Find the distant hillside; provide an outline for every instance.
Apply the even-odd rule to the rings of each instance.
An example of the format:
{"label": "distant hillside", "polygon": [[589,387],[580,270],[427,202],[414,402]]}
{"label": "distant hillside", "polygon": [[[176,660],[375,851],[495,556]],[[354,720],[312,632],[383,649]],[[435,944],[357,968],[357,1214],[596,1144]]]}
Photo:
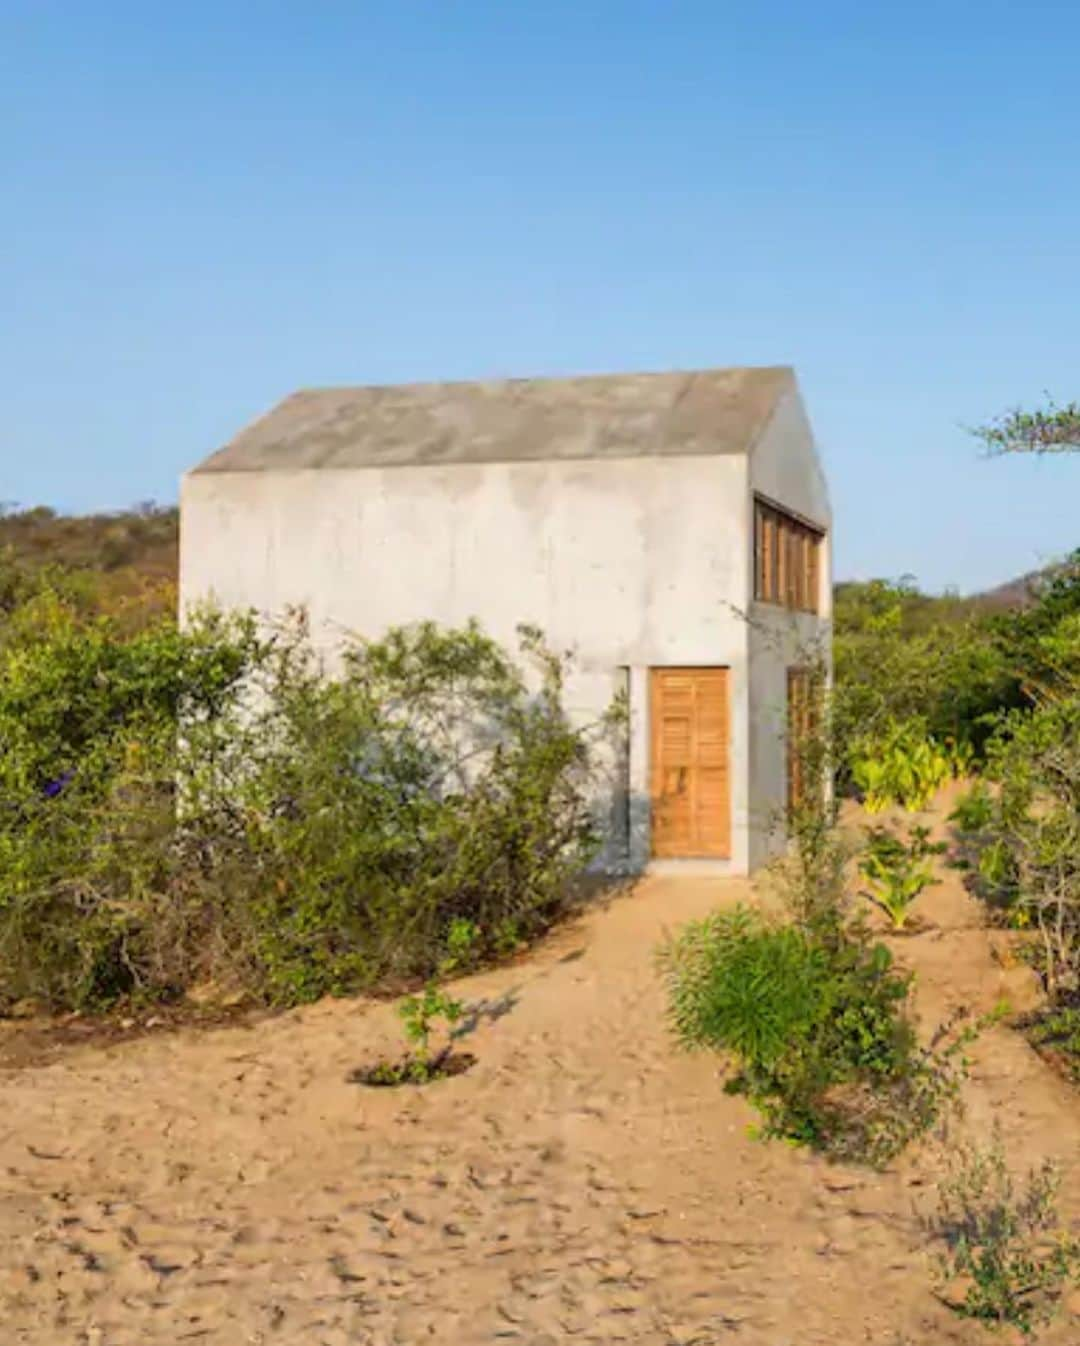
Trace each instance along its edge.
{"label": "distant hillside", "polygon": [[75,596],[83,610],[123,615],[134,626],[175,609],[178,565],[178,510],[146,504],[127,511],[83,516],[61,515],[46,507],[0,511],[0,608],[6,594],[12,602],[49,569],[63,574],[65,591]]}
{"label": "distant hillside", "polygon": [[66,568],[110,572],[132,567],[151,579],[175,578],[177,568],[178,510],[147,504],[128,511],[80,516],[59,514],[46,507],[0,512],[0,551],[11,548],[20,562],[34,566],[59,565]]}
{"label": "distant hillside", "polygon": [[974,596],[974,600],[980,608],[997,610],[1021,608],[1029,606],[1035,601],[1038,590],[1056,575],[1061,574],[1066,567],[1059,563],[1034,571]]}

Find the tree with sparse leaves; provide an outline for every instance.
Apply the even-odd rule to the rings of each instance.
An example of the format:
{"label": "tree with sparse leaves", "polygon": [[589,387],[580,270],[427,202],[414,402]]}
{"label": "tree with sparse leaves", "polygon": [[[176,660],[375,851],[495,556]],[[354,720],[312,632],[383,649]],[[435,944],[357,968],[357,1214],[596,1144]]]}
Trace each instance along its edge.
{"label": "tree with sparse leaves", "polygon": [[1080,451],[1080,403],[1074,402],[1061,406],[1048,398],[1045,407],[1032,411],[1015,409],[985,425],[974,429],[973,433],[986,447],[989,453],[996,456],[1008,453],[1045,454]]}

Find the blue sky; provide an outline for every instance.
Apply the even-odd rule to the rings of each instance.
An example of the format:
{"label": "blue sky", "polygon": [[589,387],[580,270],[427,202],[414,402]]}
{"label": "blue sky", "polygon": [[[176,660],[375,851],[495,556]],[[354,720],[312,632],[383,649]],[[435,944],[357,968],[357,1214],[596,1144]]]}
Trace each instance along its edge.
{"label": "blue sky", "polygon": [[1075,75],[1080,6],[996,0],[876,5],[854,0],[777,0],[765,7],[711,0],[378,0],[170,4],[0,0],[0,393],[0,499],[83,511],[175,497],[177,474],[297,385],[792,362],[797,367],[831,480],[840,576],[915,574],[926,587],[971,589],[1001,581],[1080,543],[1080,459],[984,461],[963,427],[1019,403],[1080,397],[1080,180],[1075,172],[1080,114]]}

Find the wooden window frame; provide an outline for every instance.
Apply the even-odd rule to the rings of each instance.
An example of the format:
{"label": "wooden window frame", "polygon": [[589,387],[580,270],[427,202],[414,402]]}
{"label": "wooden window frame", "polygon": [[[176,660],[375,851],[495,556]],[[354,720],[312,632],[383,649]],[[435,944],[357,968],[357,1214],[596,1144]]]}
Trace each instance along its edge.
{"label": "wooden window frame", "polygon": [[753,548],[754,600],[817,616],[820,611],[821,549],[826,535],[825,531],[762,497],[754,495]]}

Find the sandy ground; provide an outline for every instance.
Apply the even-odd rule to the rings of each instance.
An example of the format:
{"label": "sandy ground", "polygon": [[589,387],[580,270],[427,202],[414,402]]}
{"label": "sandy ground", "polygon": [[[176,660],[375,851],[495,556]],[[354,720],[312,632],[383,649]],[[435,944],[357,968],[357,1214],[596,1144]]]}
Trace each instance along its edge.
{"label": "sandy ground", "polygon": [[[398,1040],[390,1007],[332,1001],[247,1027],[154,1035],[116,1046],[69,1049],[50,1063],[0,1071],[0,1344],[146,1346],[152,1343],[494,1343],[741,1343],[745,1346],[966,1343],[1003,1339],[955,1318],[929,1293],[930,1246],[918,1215],[931,1207],[939,1154],[926,1147],[883,1175],[831,1167],[811,1155],[749,1138],[747,1104],[723,1094],[714,1060],[671,1053],[652,956],[663,930],[749,891],[737,881],[655,878],[559,934],[522,964],[460,982],[457,992],[483,1010],[467,1044],[479,1059],[470,1073],[423,1088],[372,1091],[347,1082],[348,1071]],[[998,1117],[1012,1157],[1025,1164],[1053,1154],[1072,1168],[1062,1200],[1067,1216],[1080,1215],[1080,1099],[1015,1034],[1002,1025],[983,1038],[967,1093],[969,1131],[983,1137]],[[921,900],[934,928],[896,944],[919,974],[919,1011],[932,1020],[960,1002],[988,1008],[1017,978],[995,964],[976,910],[953,879]],[[1044,1338],[1053,1344],[1080,1341],[1080,1316],[1064,1317]]]}

